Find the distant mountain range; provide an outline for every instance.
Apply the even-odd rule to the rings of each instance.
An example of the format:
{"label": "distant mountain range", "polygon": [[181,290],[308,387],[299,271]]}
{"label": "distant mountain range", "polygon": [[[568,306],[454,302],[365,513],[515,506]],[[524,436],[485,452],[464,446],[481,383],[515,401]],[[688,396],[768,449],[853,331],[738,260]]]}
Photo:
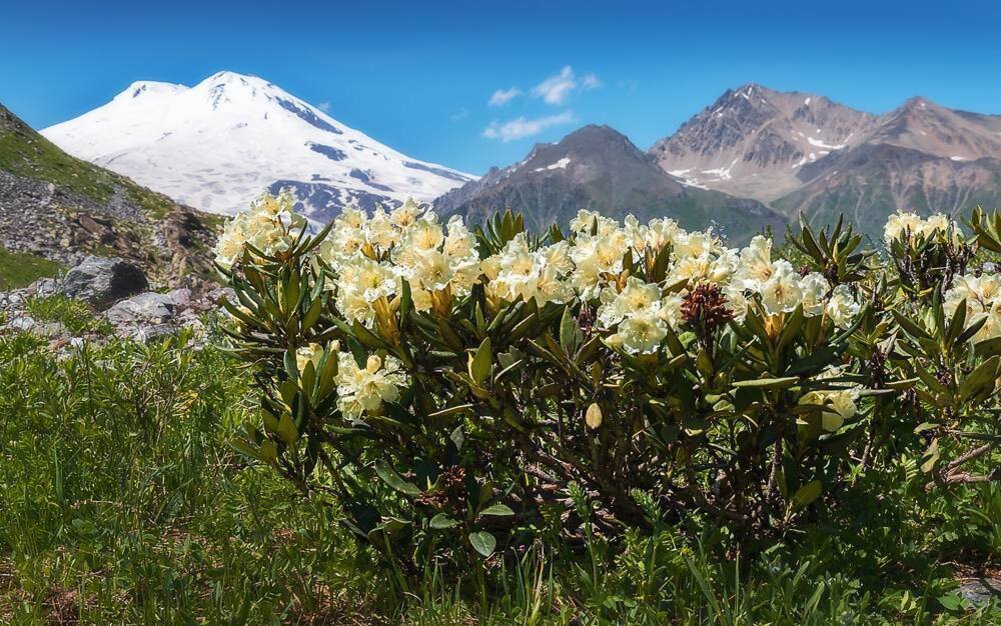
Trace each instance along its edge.
{"label": "distant mountain range", "polygon": [[265,190],[292,189],[304,212],[318,221],[325,221],[349,205],[372,209],[377,203],[396,204],[411,196],[426,202],[475,177],[442,166],[408,157],[333,119],[324,112],[261,78],[220,71],[192,87],[153,81],[135,82],[106,104],[79,117],[43,130],[43,135],[73,155],[122,174],[185,203],[209,211],[231,214],[246,207]]}
{"label": "distant mountain range", "polygon": [[557,143],[537,145],[523,161],[503,169],[493,168],[482,178],[447,193],[434,202],[436,210],[443,215],[462,214],[468,221],[481,222],[499,209],[512,207],[526,214],[526,224],[537,230],[543,230],[553,223],[567,224],[581,207],[620,217],[630,212],[645,221],[655,216],[670,216],[686,228],[701,228],[714,223],[727,233],[742,238],[767,226],[780,227],[786,222],[783,217],[756,200],[737,198],[722,192],[685,184],[662,170],[653,158],[640,150],[625,136],[606,126],[585,126],[567,136]]}
{"label": "distant mountain range", "polygon": [[511,208],[526,213],[528,223],[539,229],[554,221],[564,223],[582,207],[617,215],[667,215],[692,228],[715,224],[737,240],[769,226],[779,230],[802,211],[814,223],[827,223],[843,212],[864,232],[877,237],[888,214],[898,211],[965,213],[979,203],[992,208],[1001,204],[1001,117],[947,109],[918,97],[881,116],[856,110],[815,94],[774,91],[753,83],[729,91],[645,152],[610,127],[585,126],[553,144],[537,144],[519,164],[492,169],[481,178],[408,157],[335,120],[322,111],[260,78],[221,71],[193,87],[152,82],[135,83],[107,104],[76,119],[45,129],[43,134],[71,154],[106,167],[190,205],[214,212],[235,213],[264,190],[293,189],[305,213],[322,222],[351,204],[370,209],[378,203],[394,204],[410,196],[434,203],[439,212],[480,220],[495,211]]}
{"label": "distant mountain range", "polygon": [[713,104],[682,125],[676,133],[656,143],[649,151],[664,170],[690,184],[759,200],[790,217],[802,211],[814,222],[827,223],[843,213],[868,234],[879,233],[887,215],[899,209],[919,212],[967,213],[979,203],[992,208],[1001,204],[1001,117],[948,109],[923,98],[913,98],[887,114],[875,115],[855,110],[818,95],[793,92],[783,93],[752,84],[725,93]]}

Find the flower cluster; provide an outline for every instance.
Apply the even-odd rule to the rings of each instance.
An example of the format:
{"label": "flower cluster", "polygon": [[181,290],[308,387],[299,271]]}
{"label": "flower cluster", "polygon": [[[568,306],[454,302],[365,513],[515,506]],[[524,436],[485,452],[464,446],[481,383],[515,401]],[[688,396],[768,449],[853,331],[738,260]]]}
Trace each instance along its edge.
{"label": "flower cluster", "polygon": [[253,204],[250,210],[239,214],[227,223],[217,242],[215,249],[215,261],[224,268],[228,268],[242,256],[247,243],[267,255],[274,255],[288,249],[292,244],[300,229],[305,228],[305,220],[293,212],[294,200],[290,193],[284,192],[277,196],[265,195]]}
{"label": "flower cluster", "polygon": [[[807,392],[799,400],[798,405],[809,405],[818,407],[821,417],[821,428],[826,432],[835,432],[848,420],[855,416],[858,411],[857,403],[860,393],[859,386],[852,386],[848,388],[828,390],[815,390]],[[834,378],[842,373],[839,368],[831,368],[817,376],[818,380]]]}
{"label": "flower cluster", "polygon": [[407,375],[402,369],[402,363],[393,356],[380,357],[376,355],[370,355],[364,367],[360,367],[351,353],[341,351],[338,355],[337,388],[337,407],[347,420],[360,420],[365,413],[378,414],[384,402],[394,402],[398,400],[401,388],[407,385]]}
{"label": "flower cluster", "polygon": [[955,241],[962,236],[962,232],[958,224],[942,214],[935,214],[925,219],[912,212],[899,211],[889,217],[884,228],[884,241],[889,244],[900,238],[912,239],[918,237],[929,239],[940,236],[944,242]]}
{"label": "flower cluster", "polygon": [[[502,251],[481,263],[489,294],[498,300],[535,299],[540,305],[549,302],[563,303],[576,296],[582,301],[597,302],[599,327],[612,332],[607,341],[631,353],[654,353],[670,329],[692,321],[683,316],[682,305],[692,292],[710,284],[714,295],[713,328],[721,326],[723,320],[743,320],[750,302],[768,316],[791,312],[801,305],[806,316],[826,315],[842,328],[847,326],[860,308],[846,285],[834,287],[820,273],[798,274],[787,260],[771,258],[772,240],[758,235],[742,250],[727,247],[712,231],[686,232],[671,219],[655,219],[643,225],[630,215],[622,224],[589,211],[581,211],[571,223],[570,239],[532,250],[523,234],[511,240]],[[670,252],[665,279],[654,284],[628,271],[624,264],[628,255],[637,267],[649,267],[665,248]]]}
{"label": "flower cluster", "polygon": [[568,245],[566,241],[531,251],[526,235],[520,233],[506,243],[499,253],[484,260],[479,266],[487,280],[486,291],[492,302],[523,300],[528,301],[534,299],[539,306],[549,302],[564,303],[574,298],[574,291],[564,279],[573,267],[573,263],[567,253]]}
{"label": "flower cluster", "polygon": [[474,238],[457,215],[444,226],[439,223],[436,214],[412,201],[408,201],[389,213],[380,208],[370,217],[363,211],[355,209],[345,210],[335,221],[329,236],[318,248],[317,256],[333,268],[336,278],[327,285],[334,292],[339,310],[349,319],[371,325],[380,307],[388,307],[388,299],[402,292],[402,282],[406,281],[410,287],[413,304],[418,311],[427,311],[437,303],[467,295],[480,276],[479,259]]}
{"label": "flower cluster", "polygon": [[946,291],[943,306],[946,314],[951,317],[963,302],[965,302],[967,326],[983,316],[987,316],[986,322],[974,337],[974,341],[981,341],[1001,336],[1001,274],[984,274],[980,276],[965,274],[955,278],[950,288]]}

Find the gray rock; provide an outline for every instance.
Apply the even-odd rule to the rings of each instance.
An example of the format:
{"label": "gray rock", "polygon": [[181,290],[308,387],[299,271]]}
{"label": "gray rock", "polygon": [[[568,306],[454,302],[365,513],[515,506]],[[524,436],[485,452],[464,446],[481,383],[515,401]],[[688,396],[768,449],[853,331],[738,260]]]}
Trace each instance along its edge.
{"label": "gray rock", "polygon": [[1001,602],[1001,579],[986,577],[982,578],[968,579],[960,583],[958,591],[969,603],[975,607],[979,607],[988,604],[992,599],[996,602]]}
{"label": "gray rock", "polygon": [[70,334],[67,328],[62,323],[53,321],[35,324],[32,331],[36,336],[53,339],[69,336]]}
{"label": "gray rock", "polygon": [[176,334],[178,330],[176,326],[168,324],[157,324],[155,325],[143,326],[130,333],[129,337],[137,341],[148,343],[160,338]]}
{"label": "gray rock", "polygon": [[33,318],[26,316],[22,317],[17,317],[9,321],[5,326],[7,329],[27,331],[32,329],[37,324]]}
{"label": "gray rock", "polygon": [[191,290],[188,288],[180,288],[169,292],[168,295],[177,307],[186,307],[191,301]]}
{"label": "gray rock", "polygon": [[68,272],[59,285],[60,292],[70,297],[88,302],[98,308],[104,308],[119,300],[142,292],[150,287],[143,271],[134,265],[120,258],[106,258],[91,256]]}
{"label": "gray rock", "polygon": [[152,292],[147,292],[118,302],[108,309],[106,315],[109,322],[116,326],[144,323],[162,324],[174,317],[175,303],[169,295]]}
{"label": "gray rock", "polygon": [[35,296],[49,296],[58,292],[58,281],[51,278],[42,278],[33,285]]}

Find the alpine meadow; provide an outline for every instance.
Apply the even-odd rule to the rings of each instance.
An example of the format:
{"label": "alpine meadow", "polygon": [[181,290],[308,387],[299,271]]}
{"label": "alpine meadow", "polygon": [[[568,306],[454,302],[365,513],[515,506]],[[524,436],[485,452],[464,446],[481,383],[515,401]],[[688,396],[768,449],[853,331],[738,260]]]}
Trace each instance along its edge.
{"label": "alpine meadow", "polygon": [[0,626],[1001,626],[1001,94],[998,2],[862,1],[824,3],[552,0],[331,3],[315,0],[142,3],[37,0],[4,4],[0,20]]}

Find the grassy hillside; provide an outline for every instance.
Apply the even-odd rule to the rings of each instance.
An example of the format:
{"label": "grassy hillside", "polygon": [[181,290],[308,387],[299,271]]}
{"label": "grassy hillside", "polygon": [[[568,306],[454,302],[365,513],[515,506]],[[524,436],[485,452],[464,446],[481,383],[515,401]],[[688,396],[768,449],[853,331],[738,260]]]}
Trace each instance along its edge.
{"label": "grassy hillside", "polygon": [[65,269],[61,264],[33,255],[21,253],[13,253],[0,246],[0,291],[5,291],[26,286],[38,279],[44,277],[53,277]]}
{"label": "grassy hillside", "polygon": [[0,169],[22,177],[53,183],[69,192],[100,204],[106,204],[112,199],[117,190],[122,189],[129,199],[145,210],[151,217],[164,218],[177,205],[167,197],[140,186],[127,178],[67,154],[21,121],[0,104]]}
{"label": "grassy hillside", "polygon": [[[129,179],[69,155],[33,130],[0,104],[0,208],[0,243],[13,252],[31,251],[30,255],[65,265],[72,252],[124,257],[140,265],[157,282],[168,285],[196,282],[212,279],[209,249],[222,221],[221,216],[206,214],[177,204],[167,197],[138,185]],[[31,261],[41,269],[47,266]]]}

